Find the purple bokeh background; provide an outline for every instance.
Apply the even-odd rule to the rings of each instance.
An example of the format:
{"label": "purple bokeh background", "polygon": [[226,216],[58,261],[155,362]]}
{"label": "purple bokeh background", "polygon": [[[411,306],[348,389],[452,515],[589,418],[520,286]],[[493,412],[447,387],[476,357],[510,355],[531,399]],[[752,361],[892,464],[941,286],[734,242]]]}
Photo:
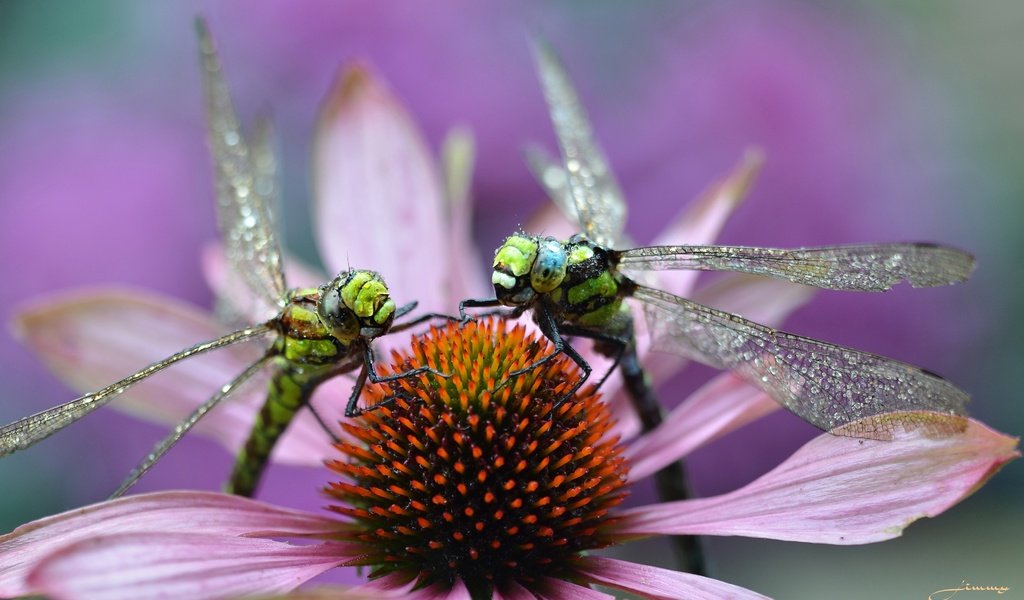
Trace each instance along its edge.
{"label": "purple bokeh background", "polygon": [[[750,143],[764,147],[768,160],[754,191],[722,233],[722,243],[786,246],[933,239],[977,252],[982,270],[1001,268],[1012,255],[1001,235],[991,184],[965,164],[970,116],[931,69],[918,69],[921,49],[903,36],[908,16],[794,2],[739,6],[704,3],[518,3],[452,1],[440,3],[276,2],[101,3],[98,9],[53,15],[19,2],[6,6],[9,38],[0,66],[0,318],[9,321],[13,310],[39,294],[87,285],[132,284],[208,305],[211,301],[198,270],[200,245],[215,238],[210,168],[205,147],[192,19],[200,12],[209,19],[243,118],[271,111],[282,139],[285,202],[280,217],[287,248],[310,262],[316,260],[309,221],[309,151],[316,109],[341,64],[359,58],[371,62],[417,119],[434,148],[451,125],[467,125],[476,137],[478,154],[473,186],[476,238],[485,255],[546,201],[520,160],[521,147],[534,140],[555,147],[526,42],[528,31],[541,31],[561,53],[630,202],[629,232],[640,242],[648,241],[706,185],[727,171]],[[824,293],[786,323],[789,330],[898,358],[943,373],[975,393],[974,413],[1000,416],[986,356],[999,350],[993,339],[1012,307],[995,277],[981,273],[969,285],[933,290],[898,289],[885,295]],[[0,461],[0,481],[20,483],[0,504],[7,525],[105,497],[164,430],[104,410],[35,449]],[[695,486],[702,495],[732,490],[778,462],[815,431],[791,416],[780,413],[700,451],[691,462]],[[0,342],[1,420],[6,422],[73,397],[7,336]],[[232,461],[217,445],[201,440],[188,440],[138,485],[138,491],[176,487],[217,488]],[[295,506],[314,507],[324,502],[312,491],[328,474],[294,469],[272,469],[262,497]],[[661,390],[672,405],[707,378],[711,371],[698,370]],[[89,36],[79,33],[75,17],[100,29]],[[31,27],[32,35],[16,32],[19,23]]]}

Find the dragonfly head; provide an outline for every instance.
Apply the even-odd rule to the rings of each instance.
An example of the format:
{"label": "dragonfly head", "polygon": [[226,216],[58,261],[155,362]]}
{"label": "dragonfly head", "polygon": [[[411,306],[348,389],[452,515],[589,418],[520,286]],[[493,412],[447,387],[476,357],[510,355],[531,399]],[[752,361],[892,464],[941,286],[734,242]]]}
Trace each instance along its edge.
{"label": "dragonfly head", "polygon": [[509,236],[496,252],[492,268],[492,280],[497,298],[504,304],[510,306],[520,306],[528,304],[534,300],[537,294],[543,294],[552,291],[562,283],[566,274],[567,258],[564,244],[552,237],[517,235]]}
{"label": "dragonfly head", "polygon": [[340,273],[337,277],[320,288],[320,299],[317,306],[317,313],[321,321],[339,341],[350,343],[361,337],[376,337],[387,332],[393,321],[396,308],[394,301],[390,298],[387,285],[378,273],[365,270],[350,270]]}

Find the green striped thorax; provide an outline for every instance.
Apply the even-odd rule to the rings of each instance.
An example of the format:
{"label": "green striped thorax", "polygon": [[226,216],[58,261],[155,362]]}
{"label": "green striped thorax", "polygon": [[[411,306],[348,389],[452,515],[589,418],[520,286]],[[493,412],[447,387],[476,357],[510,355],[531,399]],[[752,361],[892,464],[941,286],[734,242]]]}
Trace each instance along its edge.
{"label": "green striped thorax", "polygon": [[335,278],[319,288],[319,299],[316,306],[316,312],[321,322],[337,340],[347,345],[361,338],[373,338],[387,333],[394,319],[396,306],[382,277],[374,271],[362,270],[350,270],[341,273]]}
{"label": "green striped thorax", "polygon": [[553,237],[516,234],[507,238],[496,252],[492,267],[492,282],[497,300],[507,307],[526,308],[544,297],[562,319],[586,326],[602,327],[618,314],[622,305],[623,286],[628,280],[614,272],[611,254],[582,235],[576,235],[565,241],[559,241]]}

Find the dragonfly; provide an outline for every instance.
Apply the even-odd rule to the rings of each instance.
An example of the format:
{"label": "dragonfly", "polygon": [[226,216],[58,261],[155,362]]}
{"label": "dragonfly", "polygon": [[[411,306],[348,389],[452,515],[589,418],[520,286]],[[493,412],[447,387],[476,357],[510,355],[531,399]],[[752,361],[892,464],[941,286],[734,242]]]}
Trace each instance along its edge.
{"label": "dragonfly", "polygon": [[974,256],[955,248],[929,243],[889,243],[783,249],[735,246],[681,245],[615,249],[623,234],[627,207],[606,159],[595,140],[584,109],[556,54],[540,39],[534,46],[542,86],[561,152],[560,164],[535,150],[527,155],[527,163],[555,203],[577,222],[580,232],[566,240],[522,233],[510,235],[496,251],[492,267],[493,298],[469,299],[460,304],[460,316],[466,320],[466,307],[511,307],[513,317],[529,312],[554,349],[520,371],[530,371],[564,352],[584,373],[562,401],[578,391],[593,370],[564,337],[573,336],[594,339],[598,351],[614,359],[609,373],[619,366],[645,427],[660,420],[660,410],[636,359],[633,314],[626,301],[630,297],[643,306],[654,347],[736,374],[812,425],[841,436],[887,439],[897,426],[923,426],[942,436],[963,429],[967,393],[935,374],[904,362],[784,332],[643,284],[645,272],[661,270],[727,271],[770,277],[825,289],[882,292],[906,280],[912,287],[931,287],[966,281],[974,267]]}
{"label": "dragonfly", "polygon": [[251,146],[244,137],[210,32],[203,20],[197,22],[210,146],[216,173],[218,221],[229,266],[258,301],[277,314],[271,319],[186,348],[102,389],[0,428],[0,457],[27,448],[108,403],[131,386],[180,361],[235,344],[261,338],[274,338],[261,357],[224,385],[160,441],[111,496],[120,497],[169,450],[178,442],[202,417],[265,367],[271,369],[267,398],[237,459],[226,487],[230,493],[252,496],[273,448],[298,411],[307,406],[330,436],[330,430],[308,401],[316,388],[327,379],[359,369],[344,414],[351,418],[396,398],[392,397],[365,409],[357,404],[366,381],[381,383],[431,373],[444,378],[451,376],[426,366],[384,376],[377,373],[371,342],[377,337],[401,331],[442,315],[430,313],[395,325],[395,321],[415,309],[416,302],[397,307],[384,280],[376,271],[349,269],[317,288],[287,288],[280,247],[273,226],[272,207],[277,189],[275,161],[268,126],[259,126]]}

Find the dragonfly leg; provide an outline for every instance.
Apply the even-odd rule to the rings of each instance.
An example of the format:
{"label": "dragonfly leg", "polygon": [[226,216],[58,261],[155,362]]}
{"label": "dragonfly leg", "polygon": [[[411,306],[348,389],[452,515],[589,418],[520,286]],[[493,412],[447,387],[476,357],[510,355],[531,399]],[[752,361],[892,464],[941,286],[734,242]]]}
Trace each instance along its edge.
{"label": "dragonfly leg", "polygon": [[353,385],[352,391],[346,405],[345,416],[349,418],[355,417],[360,415],[367,409],[362,409],[357,406],[358,400],[367,379],[367,368],[365,363],[360,370]]}
{"label": "dragonfly leg", "polygon": [[464,324],[471,320],[471,318],[466,312],[465,308],[494,308],[502,306],[497,298],[487,298],[483,299],[465,299],[459,302],[459,314],[461,322]]}
{"label": "dragonfly leg", "polygon": [[413,310],[418,306],[418,301],[415,300],[400,307],[395,311],[394,316],[396,320],[407,314]]}
{"label": "dragonfly leg", "polygon": [[444,320],[448,322],[455,322],[460,320],[460,318],[450,315],[439,313],[426,313],[408,321],[395,325],[390,328],[389,333],[393,333],[403,331],[425,322],[433,320]]}
{"label": "dragonfly leg", "polygon": [[306,405],[323,431],[331,438],[332,442],[337,443],[341,441],[339,437],[331,430],[326,421],[312,403],[310,402]]}
{"label": "dragonfly leg", "polygon": [[448,378],[453,376],[427,367],[421,367],[402,373],[397,373],[393,375],[378,375],[374,365],[374,349],[367,345],[364,355],[364,361],[352,389],[352,393],[348,398],[348,402],[345,406],[345,417],[355,417],[376,410],[393,402],[400,397],[409,400],[418,399],[415,395],[399,390],[377,403],[365,409],[360,409],[357,403],[359,399],[359,394],[367,383],[368,378],[372,383],[380,383],[413,377],[426,373],[430,373],[439,377]]}
{"label": "dragonfly leg", "polygon": [[382,376],[377,373],[374,365],[375,357],[371,346],[367,344],[364,349],[364,363],[369,380],[373,383],[380,383],[394,381],[408,378],[425,373],[429,373],[446,379],[451,377],[451,374],[444,373],[433,368],[425,366],[416,368],[400,373],[390,375]]}
{"label": "dragonfly leg", "polygon": [[554,345],[553,351],[525,367],[511,371],[505,379],[495,389],[499,389],[510,382],[512,378],[529,372],[547,363],[560,353],[564,353],[583,370],[584,374],[565,395],[556,402],[554,408],[558,407],[577,392],[591,375],[592,368],[586,360],[569,344],[564,340],[560,334],[558,325],[549,309],[545,305],[540,305],[535,308],[538,325],[543,333]]}
{"label": "dragonfly leg", "polygon": [[564,335],[587,338],[610,346],[610,351],[604,352],[613,361],[606,372],[597,383],[595,389],[600,389],[611,374],[621,363],[628,347],[631,345],[628,337],[606,333],[589,329],[572,326],[563,326],[559,332]]}
{"label": "dragonfly leg", "polygon": [[371,346],[367,344],[364,349],[364,364],[357,379],[347,405],[345,413],[345,417],[353,417],[386,405],[398,398],[404,398],[408,400],[416,400],[415,396],[410,395],[400,391],[394,393],[394,395],[371,407],[361,408],[357,407],[358,397],[367,380],[373,383],[383,383],[413,377],[421,374],[428,373],[444,378],[451,378],[450,374],[441,372],[431,367],[419,367],[400,373],[383,376],[377,373],[374,365],[375,361],[374,354]]}

